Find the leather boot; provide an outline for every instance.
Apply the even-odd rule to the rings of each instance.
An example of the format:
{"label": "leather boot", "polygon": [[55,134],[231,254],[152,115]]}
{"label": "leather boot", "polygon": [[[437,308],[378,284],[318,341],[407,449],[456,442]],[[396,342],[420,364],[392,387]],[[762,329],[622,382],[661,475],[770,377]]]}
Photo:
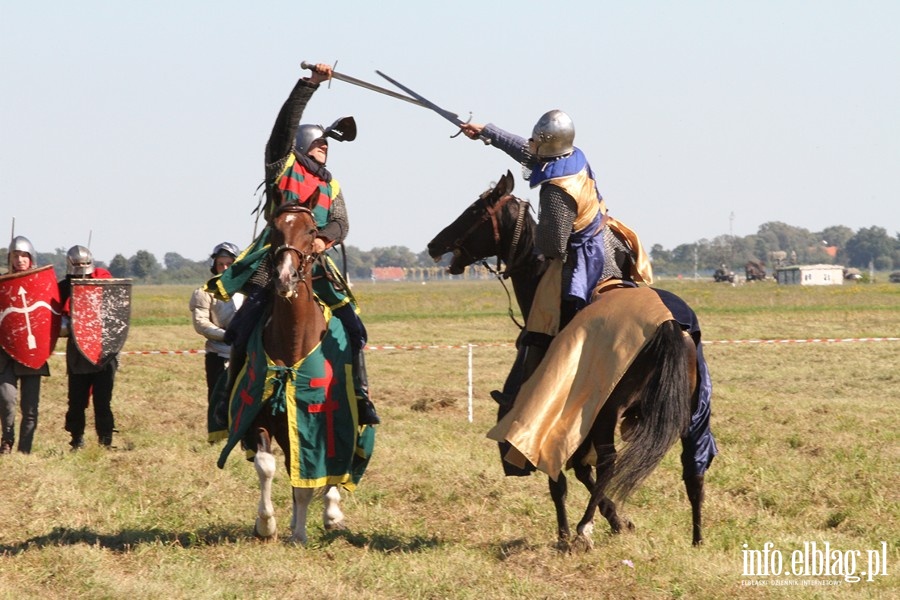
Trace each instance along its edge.
{"label": "leather boot", "polygon": [[358,405],[359,425],[379,425],[381,421],[376,412],[374,404],[370,400],[365,358],[361,350],[353,356],[352,363],[352,372],[354,388]]}
{"label": "leather boot", "polygon": [[13,449],[15,441],[15,433],[14,426],[3,428],[2,437],[0,437],[0,454],[10,454]]}
{"label": "leather boot", "polygon": [[112,433],[104,435],[99,435],[98,438],[99,444],[103,447],[108,448],[112,448],[112,441],[113,437]]}
{"label": "leather boot", "polygon": [[73,434],[70,442],[71,450],[76,451],[84,448],[84,440],[82,434]]}
{"label": "leather boot", "polygon": [[247,360],[247,350],[251,335],[260,321],[266,318],[270,297],[267,287],[251,286],[240,308],[233,317],[225,333],[225,342],[231,346],[228,370],[227,390],[231,390]]}
{"label": "leather boot", "polygon": [[521,363],[520,375],[516,384],[512,384],[510,391],[504,391],[494,390],[490,392],[491,397],[503,408],[508,409],[512,407],[516,396],[521,386],[534,372],[542,360],[546,352],[546,348],[542,346],[532,345],[527,345],[524,350],[524,354]]}

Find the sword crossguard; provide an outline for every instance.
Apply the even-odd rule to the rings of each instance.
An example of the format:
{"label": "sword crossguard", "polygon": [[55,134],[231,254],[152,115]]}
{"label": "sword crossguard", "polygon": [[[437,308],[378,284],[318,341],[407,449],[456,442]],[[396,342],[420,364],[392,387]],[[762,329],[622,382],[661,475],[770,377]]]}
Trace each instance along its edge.
{"label": "sword crossguard", "polygon": [[[335,59],[334,63],[332,66],[332,73],[336,70],[338,59]],[[331,84],[333,77],[329,77],[327,88],[327,89],[331,89]]]}
{"label": "sword crossguard", "polygon": [[[468,119],[460,124],[461,125],[467,124],[471,122],[472,118],[472,114],[470,110]],[[462,129],[460,128],[461,129],[454,134],[450,136],[451,139],[456,137],[462,133]]]}

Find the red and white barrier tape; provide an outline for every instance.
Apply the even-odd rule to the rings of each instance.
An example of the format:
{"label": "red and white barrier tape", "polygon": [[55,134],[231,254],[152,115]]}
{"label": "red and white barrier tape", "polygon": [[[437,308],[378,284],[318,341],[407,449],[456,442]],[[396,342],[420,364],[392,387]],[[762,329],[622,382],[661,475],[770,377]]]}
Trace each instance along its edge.
{"label": "red and white barrier tape", "polygon": [[818,343],[834,343],[857,342],[871,342],[894,341],[900,341],[900,337],[870,337],[866,338],[820,338],[798,339],[766,340],[723,340],[703,341],[703,344],[757,344],[761,345],[772,344],[795,344]]}
{"label": "red and white barrier tape", "polygon": [[[861,338],[819,338],[797,339],[763,340],[756,339],[744,340],[703,340],[704,345],[720,345],[724,344],[745,345],[805,344],[818,343],[885,342],[893,342],[900,341],[900,337],[865,337]],[[447,349],[463,349],[483,347],[513,347],[514,343],[486,343],[482,344],[444,345],[367,345],[365,351],[391,350],[424,350]],[[194,349],[190,350],[158,350],[124,351],[120,353],[123,355],[202,355],[207,352],[202,349]],[[65,352],[53,352],[58,356],[65,356]]]}

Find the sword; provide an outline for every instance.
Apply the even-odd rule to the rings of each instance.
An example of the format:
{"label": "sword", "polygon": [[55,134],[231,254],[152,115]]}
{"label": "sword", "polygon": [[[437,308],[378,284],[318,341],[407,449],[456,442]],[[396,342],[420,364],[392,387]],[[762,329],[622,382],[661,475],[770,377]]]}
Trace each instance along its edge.
{"label": "sword", "polygon": [[[392,90],[381,87],[375,85],[348,75],[334,71],[332,71],[332,78],[341,81],[376,92],[420,106],[427,108],[431,108],[420,101]],[[303,61],[300,68],[311,70],[316,66],[312,63]]]}
{"label": "sword", "polygon": [[[459,127],[471,121],[471,113],[468,121],[463,122],[457,114],[444,109],[397,81],[377,69],[376,73],[414,98],[420,105],[430,109],[455,125]],[[456,137],[463,131],[461,130],[450,137]]]}

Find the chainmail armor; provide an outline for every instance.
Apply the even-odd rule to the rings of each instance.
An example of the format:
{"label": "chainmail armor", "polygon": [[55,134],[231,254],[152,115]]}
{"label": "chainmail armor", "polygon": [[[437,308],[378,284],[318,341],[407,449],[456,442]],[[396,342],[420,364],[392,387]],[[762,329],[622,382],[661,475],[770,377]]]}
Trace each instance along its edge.
{"label": "chainmail armor", "polygon": [[557,185],[543,185],[540,194],[540,211],[535,240],[536,246],[545,257],[566,260],[568,239],[577,214],[577,207],[574,199]]}
{"label": "chainmail armor", "polygon": [[272,272],[270,255],[266,254],[260,262],[256,270],[245,285],[247,287],[251,286],[261,288],[266,288],[272,280],[271,273]]}
{"label": "chainmail armor", "polygon": [[604,226],[602,231],[605,257],[604,266],[600,279],[602,281],[612,278],[631,280],[631,265],[634,261],[634,255],[630,248],[614,233],[610,227]]}
{"label": "chainmail armor", "polygon": [[335,245],[342,243],[346,238],[349,233],[349,219],[343,195],[342,189],[332,200],[328,222],[319,231],[319,236],[331,242]]}

